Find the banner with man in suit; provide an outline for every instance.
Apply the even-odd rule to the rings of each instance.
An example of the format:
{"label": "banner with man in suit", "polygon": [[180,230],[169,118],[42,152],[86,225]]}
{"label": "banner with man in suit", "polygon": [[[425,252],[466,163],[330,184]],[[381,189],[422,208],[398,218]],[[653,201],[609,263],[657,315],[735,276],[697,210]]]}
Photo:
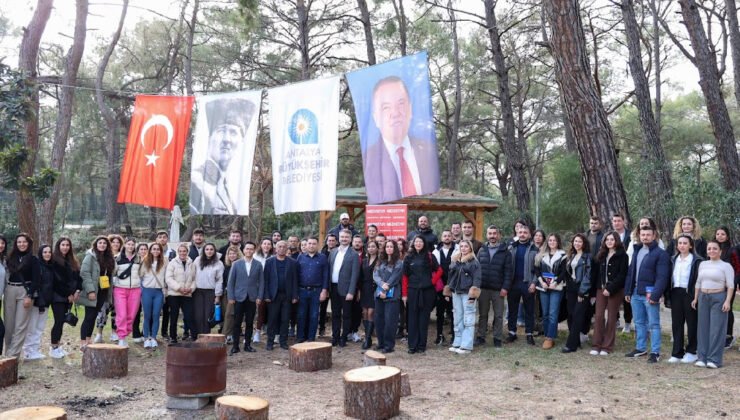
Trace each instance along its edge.
{"label": "banner with man in suit", "polygon": [[360,136],[365,184],[369,204],[390,202],[409,196],[429,194],[439,191],[440,176],[428,72],[428,61],[426,51],[404,57],[350,73],[346,76],[353,100]]}

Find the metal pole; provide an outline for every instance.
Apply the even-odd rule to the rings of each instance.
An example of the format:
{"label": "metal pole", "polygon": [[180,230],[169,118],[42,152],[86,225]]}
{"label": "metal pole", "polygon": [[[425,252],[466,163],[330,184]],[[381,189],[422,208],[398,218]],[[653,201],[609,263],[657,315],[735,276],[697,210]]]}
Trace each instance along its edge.
{"label": "metal pole", "polygon": [[536,178],[535,192],[536,212],[536,222],[535,224],[538,230],[540,228],[540,224],[539,220],[540,216],[539,201],[539,178]]}

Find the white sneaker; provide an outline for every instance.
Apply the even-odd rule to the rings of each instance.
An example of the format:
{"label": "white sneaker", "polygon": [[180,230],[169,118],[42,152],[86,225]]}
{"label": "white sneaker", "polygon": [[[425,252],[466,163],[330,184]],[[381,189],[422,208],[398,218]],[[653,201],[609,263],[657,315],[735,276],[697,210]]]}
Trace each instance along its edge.
{"label": "white sneaker", "polygon": [[586,334],[580,333],[580,342],[583,344],[587,342],[588,342],[589,339],[588,334]]}
{"label": "white sneaker", "polygon": [[119,337],[116,332],[112,332],[110,336],[110,341],[112,342],[119,341]]}
{"label": "white sneaker", "polygon": [[124,339],[120,339],[122,340],[118,340],[118,345],[125,348],[128,348],[128,344],[126,340]]}
{"label": "white sneaker", "polygon": [[158,347],[158,343],[156,339],[152,338],[150,344],[150,348],[156,348]]}
{"label": "white sneaker", "polygon": [[629,323],[625,323],[624,327],[622,331],[624,333],[631,333],[632,329],[631,328],[631,324]]}
{"label": "white sneaker", "polygon": [[707,364],[705,362],[701,361],[697,361],[694,365],[698,367],[702,367],[703,368],[707,366]]}
{"label": "white sneaker", "polygon": [[671,357],[668,361],[668,363],[677,363],[681,361],[683,359],[680,359],[676,357]]}
{"label": "white sneaker", "polygon": [[711,362],[707,362],[706,365],[707,368],[713,369],[717,369],[718,367],[715,363]]}
{"label": "white sneaker", "polygon": [[279,334],[275,336],[274,340],[274,344],[279,344],[280,340],[279,342],[280,335]]}
{"label": "white sneaker", "polygon": [[97,333],[94,338],[93,343],[102,343],[102,335],[101,333]]}
{"label": "white sneaker", "polygon": [[459,347],[456,351],[457,354],[470,354],[471,352],[471,350],[464,349],[460,348]]}
{"label": "white sneaker", "polygon": [[145,339],[143,346],[145,348],[151,348],[151,340],[149,339]]}
{"label": "white sneaker", "polygon": [[687,352],[681,360],[681,363],[693,363],[697,361],[698,359],[698,357],[694,354],[688,353]]}
{"label": "white sneaker", "polygon": [[597,350],[591,350],[589,354],[594,356],[599,355],[599,351]]}
{"label": "white sneaker", "polygon": [[456,352],[460,349],[457,347],[450,347],[448,350],[451,352]]}
{"label": "white sneaker", "polygon": [[25,360],[41,360],[45,358],[46,356],[41,353],[42,352],[36,351],[30,351],[32,352],[26,354]]}
{"label": "white sneaker", "polygon": [[60,346],[55,348],[51,347],[49,353],[50,357],[54,358],[55,359],[60,359],[66,357],[66,353]]}
{"label": "white sneaker", "polygon": [[135,343],[141,343],[145,342],[145,338],[144,337],[140,337],[138,338],[134,338],[133,341]]}
{"label": "white sneaker", "polygon": [[599,355],[602,356],[607,356],[610,354],[606,351],[602,350],[603,351],[600,351]]}
{"label": "white sneaker", "polygon": [[261,335],[259,330],[255,330],[253,334],[252,341],[254,343],[260,343]]}
{"label": "white sneaker", "polygon": [[356,332],[352,334],[352,341],[354,342],[358,342],[362,340],[362,339],[358,332]]}

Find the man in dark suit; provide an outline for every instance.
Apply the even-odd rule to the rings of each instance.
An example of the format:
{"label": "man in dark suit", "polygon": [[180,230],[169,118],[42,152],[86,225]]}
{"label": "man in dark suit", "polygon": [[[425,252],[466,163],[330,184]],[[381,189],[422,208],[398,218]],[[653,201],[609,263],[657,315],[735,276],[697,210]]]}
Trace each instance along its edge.
{"label": "man in dark suit", "polygon": [[332,328],[332,345],[346,346],[347,337],[351,328],[352,303],[357,287],[360,271],[360,262],[358,254],[350,247],[351,232],[345,229],[339,232],[339,246],[331,252],[329,259],[329,268],[331,284]]}
{"label": "man in dark suit", "polygon": [[408,132],[412,116],[412,107],[408,91],[402,79],[396,76],[389,76],[379,81],[375,86],[373,92],[373,119],[381,134],[381,138],[368,147],[364,155],[363,164],[368,200],[369,205],[397,200],[403,197],[433,193],[439,189],[440,179],[436,143],[432,140],[409,138]]}
{"label": "man in dark suit", "polygon": [[297,264],[295,260],[287,257],[287,251],[288,247],[286,241],[279,241],[276,245],[276,255],[265,262],[264,271],[264,289],[261,299],[267,304],[269,323],[266,350],[272,350],[275,336],[279,330],[281,348],[287,350],[288,324],[290,317],[291,305],[298,302],[298,285]]}
{"label": "man in dark suit", "polygon": [[[256,249],[255,242],[247,241],[243,249],[244,257],[233,264],[229,274],[227,292],[230,304],[234,305],[233,346],[229,354],[234,354],[240,352],[239,345],[242,321],[246,323],[245,337],[251,339],[256,308],[261,301],[261,297],[264,293],[264,281],[262,264],[252,258]],[[256,351],[251,347],[251,340],[247,339],[245,346],[245,351],[250,352]]]}

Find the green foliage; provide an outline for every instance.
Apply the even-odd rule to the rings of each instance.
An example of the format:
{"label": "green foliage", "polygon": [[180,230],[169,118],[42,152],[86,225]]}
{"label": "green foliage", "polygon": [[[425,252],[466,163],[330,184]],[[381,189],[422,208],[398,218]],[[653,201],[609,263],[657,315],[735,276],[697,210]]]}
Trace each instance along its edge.
{"label": "green foliage", "polygon": [[547,167],[541,189],[541,203],[542,226],[547,232],[556,231],[579,231],[587,223],[589,216],[586,198],[581,179],[581,173],[579,161],[577,155],[564,153],[555,157]]}
{"label": "green foliage", "polygon": [[43,168],[35,175],[27,177],[22,176],[22,170],[30,156],[30,152],[25,145],[25,122],[33,116],[32,98],[34,93],[35,85],[21,73],[0,62],[0,183],[2,187],[11,190],[28,192],[38,199],[46,198],[58,176],[58,172],[48,168]]}

